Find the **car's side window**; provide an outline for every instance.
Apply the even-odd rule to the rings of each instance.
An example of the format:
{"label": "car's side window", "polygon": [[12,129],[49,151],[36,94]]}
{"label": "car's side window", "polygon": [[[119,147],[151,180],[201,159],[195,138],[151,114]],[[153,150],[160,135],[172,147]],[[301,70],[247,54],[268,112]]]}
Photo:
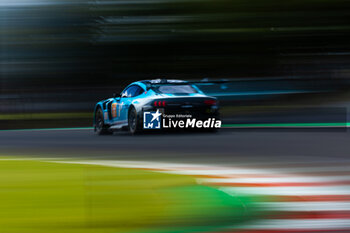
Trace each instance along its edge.
{"label": "car's side window", "polygon": [[133,85],[127,88],[127,89],[123,91],[121,97],[134,97],[141,94],[143,91],[144,90],[140,87],[136,85]]}
{"label": "car's side window", "polygon": [[143,88],[142,88],[138,86],[137,87],[137,88],[134,94],[134,96],[137,96],[143,93],[144,92]]}
{"label": "car's side window", "polygon": [[132,86],[128,87],[126,90],[125,89],[121,95],[121,97],[132,97],[132,93],[133,93],[134,86]]}

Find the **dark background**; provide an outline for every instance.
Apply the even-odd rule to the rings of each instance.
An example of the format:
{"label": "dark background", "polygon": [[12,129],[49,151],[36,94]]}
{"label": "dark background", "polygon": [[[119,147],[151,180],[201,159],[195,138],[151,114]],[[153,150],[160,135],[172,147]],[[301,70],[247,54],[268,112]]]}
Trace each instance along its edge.
{"label": "dark background", "polygon": [[[344,0],[293,0],[289,1],[255,0],[246,1],[236,0],[139,0],[127,1],[123,0],[105,1],[67,0],[1,0],[0,7],[0,114],[11,114],[91,112],[95,103],[101,99],[111,97],[113,92],[119,92],[126,85],[133,81],[154,78],[172,78],[198,80],[205,78],[234,80],[225,90],[220,86],[214,87],[207,92],[214,95],[225,91],[225,98],[220,97],[224,106],[270,106],[274,104],[284,105],[292,102],[298,104],[311,100],[311,104],[327,102],[332,98],[348,102],[347,93],[349,84],[350,64],[350,1]],[[9,120],[10,116],[2,118]]]}

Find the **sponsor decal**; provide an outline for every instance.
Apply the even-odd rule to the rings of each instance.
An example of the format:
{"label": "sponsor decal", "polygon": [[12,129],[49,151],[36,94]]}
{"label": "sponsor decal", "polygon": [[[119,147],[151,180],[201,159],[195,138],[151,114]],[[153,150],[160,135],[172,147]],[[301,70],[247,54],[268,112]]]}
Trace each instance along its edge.
{"label": "sponsor decal", "polygon": [[112,103],[111,109],[112,117],[113,118],[115,118],[120,117],[122,108],[123,108],[124,103],[122,102],[120,103]]}
{"label": "sponsor decal", "polygon": [[113,103],[111,107],[112,116],[113,118],[117,117],[117,103]]}
{"label": "sponsor decal", "polygon": [[159,109],[155,112],[144,112],[144,117],[143,128],[146,129],[179,129],[194,128],[201,129],[220,128],[222,123],[221,120],[215,119],[217,118],[199,119],[194,118],[189,114],[180,114],[168,115],[161,113]]}

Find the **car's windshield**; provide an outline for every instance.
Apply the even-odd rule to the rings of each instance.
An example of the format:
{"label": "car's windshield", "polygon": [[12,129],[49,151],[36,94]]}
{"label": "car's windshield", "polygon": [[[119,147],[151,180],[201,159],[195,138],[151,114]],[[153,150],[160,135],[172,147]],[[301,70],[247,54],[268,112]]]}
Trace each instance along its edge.
{"label": "car's windshield", "polygon": [[182,85],[157,85],[153,87],[153,90],[159,93],[166,94],[187,94],[198,93],[197,90],[190,85],[186,84]]}

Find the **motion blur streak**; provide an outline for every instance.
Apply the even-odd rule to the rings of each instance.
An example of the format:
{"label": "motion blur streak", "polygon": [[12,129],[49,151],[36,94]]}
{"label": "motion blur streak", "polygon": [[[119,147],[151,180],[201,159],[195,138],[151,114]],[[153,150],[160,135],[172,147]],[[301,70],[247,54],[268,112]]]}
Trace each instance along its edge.
{"label": "motion blur streak", "polygon": [[[260,219],[246,224],[240,224],[232,227],[237,232],[247,230],[247,229],[268,231],[279,230],[287,232],[295,230],[302,232],[322,230],[332,231],[341,230],[350,230],[350,191],[350,185],[344,186],[327,186],[320,189],[313,186],[307,187],[308,183],[290,188],[287,185],[279,187],[279,190],[273,188],[257,187],[248,191],[235,184],[240,182],[235,182],[232,188],[221,187],[222,180],[227,180],[227,182],[245,180],[245,175],[249,173],[258,176],[255,178],[249,178],[249,180],[256,182],[262,179],[266,182],[274,182],[273,178],[258,178],[259,174],[266,174],[270,172],[272,176],[276,176],[279,182],[285,180],[286,185],[290,180],[297,179],[303,179],[303,172],[310,170],[319,170],[326,167],[322,166],[318,167],[311,164],[300,164],[299,168],[290,166],[289,169],[273,169],[270,170],[267,166],[259,168],[231,168],[219,166],[175,164],[147,162],[117,161],[100,161],[89,161],[67,162],[70,163],[95,164],[116,167],[123,167],[142,168],[162,173],[181,174],[185,173],[195,177],[199,174],[198,182],[201,183],[211,184],[215,187],[228,193],[235,197],[241,197],[248,194],[254,196],[255,203],[254,206],[255,211],[260,212]],[[221,178],[217,184],[217,178],[202,178],[203,174],[211,175],[220,168],[220,175],[229,174],[236,174],[236,178]],[[315,178],[320,181],[334,178],[349,181],[349,176],[328,177],[326,172],[322,177],[319,176]],[[318,196],[317,201],[307,199],[316,193]],[[344,170],[349,168],[342,167],[342,164],[337,164],[338,170]],[[277,197],[275,197],[282,194],[287,198],[284,201]],[[296,197],[302,201],[297,202],[291,200]],[[293,174],[287,173],[283,173],[284,170],[289,171],[294,171]],[[336,193],[343,195],[337,198]],[[239,174],[243,174],[242,179]],[[309,176],[309,180],[314,178]],[[244,170],[244,173],[238,172]],[[332,198],[328,197],[333,194]]]}
{"label": "motion blur streak", "polygon": [[[188,231],[268,233],[273,232],[350,232],[350,180],[349,153],[350,63],[350,0],[69,0],[0,0],[0,154],[53,157],[72,157],[77,164],[30,161],[0,161],[0,233],[42,232],[29,227],[38,227],[44,232],[60,233],[64,232],[95,233],[101,229],[111,232],[139,231],[146,233],[185,232],[173,227],[182,226]],[[94,104],[121,92],[126,85],[134,81],[155,78],[179,79],[195,81],[221,80],[226,82],[198,85],[203,92],[218,98],[223,122],[228,128],[216,134],[149,134],[130,137],[121,131],[109,136],[95,137],[91,131]],[[57,130],[4,131],[16,129],[45,129]],[[75,161],[87,157],[97,159],[89,161]],[[288,127],[302,129],[286,132]],[[279,128],[275,131],[263,131],[267,128]]]}
{"label": "motion blur streak", "polygon": [[[300,0],[284,2],[273,0],[232,1],[228,0],[136,0],[132,1],[118,0],[105,1],[101,0],[0,0],[0,114],[16,114],[14,118],[0,120],[0,128],[81,127],[91,126],[91,117],[85,113],[91,113],[94,103],[121,91],[124,86],[132,81],[153,78],[178,78],[187,80],[216,79],[227,79],[231,81],[224,85],[200,85],[204,92],[218,97],[223,108],[223,119],[245,118],[246,114],[257,117],[255,123],[263,123],[257,113],[268,112],[270,106],[285,106],[289,112],[291,105],[321,106],[332,97],[332,102],[328,107],[349,107],[347,91],[349,87],[350,54],[349,37],[350,3],[345,0]],[[42,119],[37,113],[61,113],[60,117]],[[319,122],[319,114],[313,113],[313,121]],[[83,113],[79,119],[71,113]],[[27,120],[19,120],[22,116],[27,116]],[[285,108],[273,111],[286,112]],[[345,104],[334,104],[344,100]]]}

